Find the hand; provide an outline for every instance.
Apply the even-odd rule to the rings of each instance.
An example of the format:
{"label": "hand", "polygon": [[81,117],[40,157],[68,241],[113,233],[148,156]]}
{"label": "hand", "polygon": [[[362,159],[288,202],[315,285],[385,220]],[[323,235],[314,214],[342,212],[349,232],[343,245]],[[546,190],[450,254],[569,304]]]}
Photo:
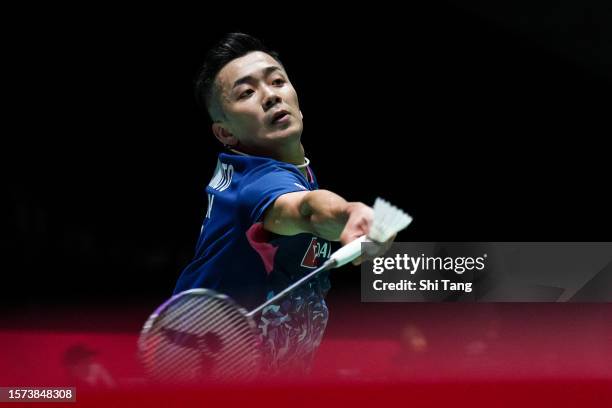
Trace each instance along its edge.
{"label": "hand", "polygon": [[[347,205],[347,211],[349,216],[344,228],[340,236],[341,245],[345,245],[349,243],[363,235],[367,235],[373,222],[374,212],[372,208],[360,202],[352,202]],[[383,243],[377,243],[377,249],[371,253],[363,254],[352,262],[354,265],[358,265],[364,261],[383,255],[391,246],[397,234],[394,234],[389,240]]]}

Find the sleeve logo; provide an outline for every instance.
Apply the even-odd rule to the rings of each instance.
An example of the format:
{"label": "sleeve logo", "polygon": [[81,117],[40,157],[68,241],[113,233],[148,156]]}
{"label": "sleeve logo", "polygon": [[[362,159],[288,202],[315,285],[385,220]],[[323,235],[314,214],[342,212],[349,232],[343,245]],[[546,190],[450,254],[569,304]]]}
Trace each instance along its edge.
{"label": "sleeve logo", "polygon": [[214,175],[209,184],[211,188],[221,192],[225,190],[230,186],[234,172],[234,169],[232,165],[218,161],[217,164]]}

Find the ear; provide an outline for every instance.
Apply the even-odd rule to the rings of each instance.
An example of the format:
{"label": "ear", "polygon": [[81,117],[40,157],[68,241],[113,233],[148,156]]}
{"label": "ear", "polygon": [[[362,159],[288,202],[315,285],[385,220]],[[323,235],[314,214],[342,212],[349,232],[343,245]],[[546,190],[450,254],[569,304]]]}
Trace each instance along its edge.
{"label": "ear", "polygon": [[219,122],[212,123],[212,129],[213,133],[218,140],[225,146],[232,146],[236,145],[238,141],[236,137],[230,132],[225,128],[223,124]]}

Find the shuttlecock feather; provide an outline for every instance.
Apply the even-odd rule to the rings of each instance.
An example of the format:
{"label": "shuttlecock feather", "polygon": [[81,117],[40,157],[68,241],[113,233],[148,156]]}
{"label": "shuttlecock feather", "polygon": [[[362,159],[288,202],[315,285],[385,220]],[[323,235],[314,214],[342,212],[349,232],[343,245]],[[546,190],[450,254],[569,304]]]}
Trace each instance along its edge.
{"label": "shuttlecock feather", "polygon": [[374,209],[374,216],[373,223],[368,234],[368,238],[377,242],[384,242],[390,239],[396,233],[406,228],[412,221],[412,217],[400,209],[392,205],[385,200],[379,197],[375,201],[373,209]]}

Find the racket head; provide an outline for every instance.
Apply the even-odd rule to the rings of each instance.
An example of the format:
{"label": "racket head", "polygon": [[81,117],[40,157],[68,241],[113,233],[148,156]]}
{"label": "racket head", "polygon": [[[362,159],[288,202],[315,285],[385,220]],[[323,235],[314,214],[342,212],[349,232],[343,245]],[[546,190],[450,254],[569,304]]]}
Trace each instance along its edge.
{"label": "racket head", "polygon": [[208,289],[197,288],[185,291],[175,295],[155,310],[143,327],[138,341],[139,356],[148,377],[156,383],[191,385],[220,381],[246,381],[256,378],[262,367],[262,356],[259,333],[255,324],[244,309],[227,296]]}

